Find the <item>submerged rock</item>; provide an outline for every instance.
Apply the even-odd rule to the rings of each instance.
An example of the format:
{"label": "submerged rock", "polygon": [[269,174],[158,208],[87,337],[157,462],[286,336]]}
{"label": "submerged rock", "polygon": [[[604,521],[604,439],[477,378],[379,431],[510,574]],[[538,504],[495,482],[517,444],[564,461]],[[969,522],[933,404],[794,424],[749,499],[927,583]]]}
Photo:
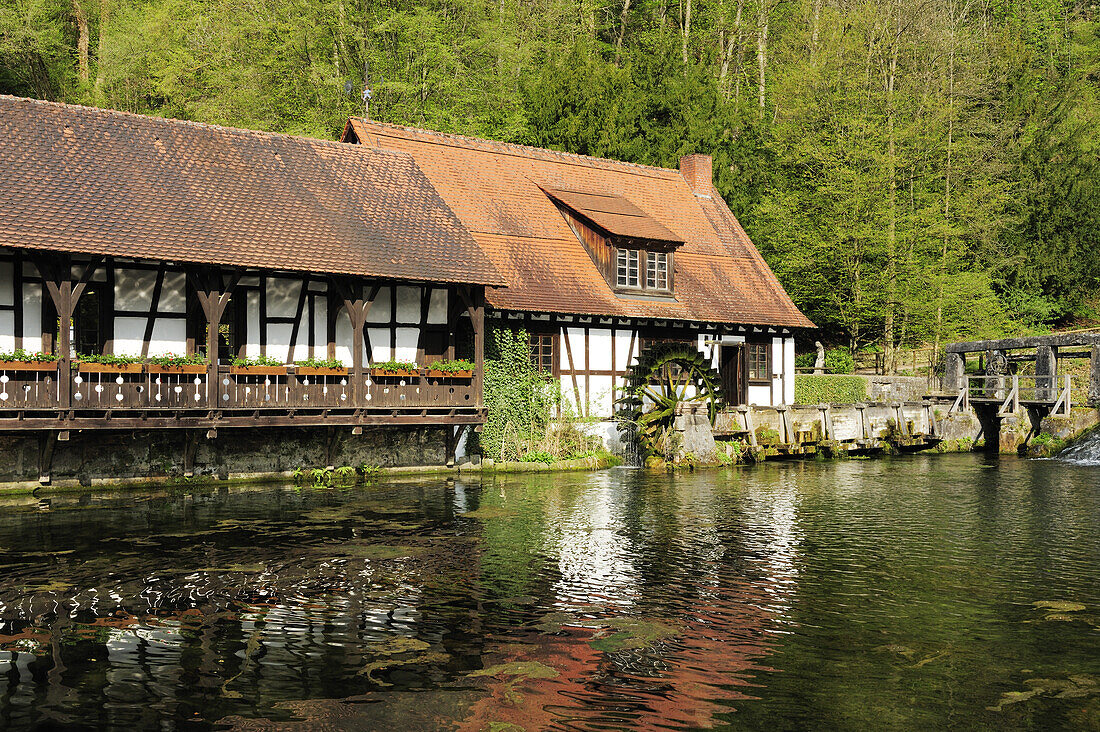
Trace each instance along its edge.
{"label": "submerged rock", "polygon": [[1086,606],[1081,603],[1069,601],[1061,601],[1056,600],[1052,601],[1037,601],[1032,604],[1036,607],[1061,612],[1077,612],[1085,610]]}

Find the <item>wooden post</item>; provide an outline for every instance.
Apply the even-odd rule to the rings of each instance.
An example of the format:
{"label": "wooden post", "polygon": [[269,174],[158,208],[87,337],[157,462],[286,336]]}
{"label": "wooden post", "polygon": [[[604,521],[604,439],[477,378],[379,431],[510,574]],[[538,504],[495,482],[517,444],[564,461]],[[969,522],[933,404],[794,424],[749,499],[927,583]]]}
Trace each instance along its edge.
{"label": "wooden post", "polygon": [[1100,345],[1093,345],[1090,350],[1091,356],[1090,365],[1090,377],[1088,391],[1088,403],[1092,405],[1100,405]]}
{"label": "wooden post", "polygon": [[54,258],[43,256],[36,256],[32,258],[45,284],[58,315],[59,323],[59,335],[56,352],[59,357],[58,383],[59,391],[59,407],[66,410],[71,407],[72,384],[71,365],[71,321],[77,304],[94,272],[103,261],[103,257],[96,257],[91,260],[77,280],[73,281],[71,256],[65,255]]}
{"label": "wooden post", "polygon": [[458,291],[466,307],[471,320],[474,333],[474,356],[475,366],[473,384],[477,407],[481,408],[484,404],[483,384],[484,378],[485,322],[484,288],[474,292],[471,288],[463,286]]}
{"label": "wooden post", "polygon": [[[208,406],[215,406],[220,392],[218,355],[219,351],[219,332],[221,320],[231,298],[232,292],[240,278],[239,274],[235,275],[228,284],[224,283],[221,271],[208,269],[200,271],[189,271],[188,276],[194,285],[199,303],[205,315],[207,324],[206,345],[206,356],[208,360],[207,381]],[[208,404],[212,393],[214,404]]]}
{"label": "wooden post", "polygon": [[352,331],[352,364],[349,371],[349,377],[351,384],[351,398],[352,406],[359,408],[365,405],[363,390],[364,361],[363,357],[364,347],[364,331],[366,318],[378,288],[374,288],[370,297],[364,297],[362,284],[340,278],[333,278],[331,282],[349,315]]}

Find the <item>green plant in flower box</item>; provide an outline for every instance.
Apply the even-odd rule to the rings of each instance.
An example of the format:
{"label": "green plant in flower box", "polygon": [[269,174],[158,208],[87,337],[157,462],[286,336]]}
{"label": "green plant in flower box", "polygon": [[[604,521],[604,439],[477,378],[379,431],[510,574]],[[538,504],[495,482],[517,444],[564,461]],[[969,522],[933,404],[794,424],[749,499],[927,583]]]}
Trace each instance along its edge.
{"label": "green plant in flower box", "polygon": [[344,363],[338,359],[318,359],[314,357],[310,357],[303,360],[295,361],[295,365],[301,367],[314,368],[337,369],[345,368]]}
{"label": "green plant in flower box", "polygon": [[96,364],[118,366],[137,364],[144,362],[144,358],[140,356],[119,355],[111,354],[78,354],[75,358],[76,362],[87,364]]}
{"label": "green plant in flower box", "polygon": [[206,365],[208,361],[204,352],[200,351],[190,355],[177,355],[173,353],[169,353],[158,356],[149,357],[147,363],[163,367],[177,367],[187,365]]}
{"label": "green plant in flower box", "polygon": [[456,359],[454,360],[441,360],[430,363],[427,367],[430,371],[437,371],[447,373],[469,372],[474,370],[474,362],[464,359]]}
{"label": "green plant in flower box", "polygon": [[273,357],[261,356],[255,357],[234,357],[231,361],[231,365],[235,367],[266,366],[285,366],[283,362]]}
{"label": "green plant in flower box", "polygon": [[411,372],[417,372],[419,368],[415,362],[392,361],[378,362],[371,364],[371,369],[378,372],[389,374],[401,374]]}
{"label": "green plant in flower box", "polygon": [[24,363],[47,362],[52,362],[57,361],[59,357],[55,354],[50,354],[39,352],[33,352],[22,349],[17,349],[11,352],[0,352],[0,362],[20,362]]}

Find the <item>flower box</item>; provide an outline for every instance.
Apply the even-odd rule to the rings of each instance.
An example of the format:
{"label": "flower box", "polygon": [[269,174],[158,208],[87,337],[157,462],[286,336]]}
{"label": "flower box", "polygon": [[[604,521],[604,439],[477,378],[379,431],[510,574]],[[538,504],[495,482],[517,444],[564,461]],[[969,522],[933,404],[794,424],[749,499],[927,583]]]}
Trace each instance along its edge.
{"label": "flower box", "polygon": [[300,366],[295,369],[296,374],[302,376],[345,376],[349,373],[346,367],[337,368],[329,367],[308,367]]}
{"label": "flower box", "polygon": [[473,375],[473,370],[451,371],[445,371],[432,369],[428,369],[427,375],[431,378],[469,379],[471,379]]}
{"label": "flower box", "polygon": [[411,370],[390,371],[372,368],[370,371],[371,376],[377,378],[415,378],[420,376],[419,371]]}
{"label": "flower box", "polygon": [[53,371],[57,371],[59,365],[59,361],[0,361],[0,371],[42,371],[46,372]]}
{"label": "flower box", "polygon": [[78,369],[80,373],[100,373],[123,374],[140,374],[143,370],[144,364],[140,363],[126,363],[116,364],[94,363],[78,363]]}
{"label": "flower box", "polygon": [[173,366],[169,366],[154,364],[147,364],[146,369],[149,374],[206,374],[208,369],[208,364],[184,364]]}
{"label": "flower box", "polygon": [[231,366],[230,373],[234,375],[276,376],[283,376],[287,375],[287,370],[285,366]]}

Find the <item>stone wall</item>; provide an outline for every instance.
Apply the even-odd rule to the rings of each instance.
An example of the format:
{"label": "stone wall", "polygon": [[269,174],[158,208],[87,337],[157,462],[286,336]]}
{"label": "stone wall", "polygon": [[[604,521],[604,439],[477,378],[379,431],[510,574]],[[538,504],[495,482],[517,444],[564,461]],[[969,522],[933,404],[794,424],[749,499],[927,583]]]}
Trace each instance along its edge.
{"label": "stone wall", "polygon": [[[216,438],[208,439],[201,432],[196,445],[193,469],[195,475],[225,478],[284,473],[299,468],[368,464],[386,467],[445,465],[448,459],[444,427],[364,427],[362,435],[351,435],[351,428],[327,428],[221,429]],[[153,431],[105,431],[73,432],[69,441],[56,443],[50,473],[52,485],[82,485],[183,476],[186,435],[184,429]],[[38,485],[40,437],[3,435],[0,441],[0,488]]]}
{"label": "stone wall", "polygon": [[913,377],[909,376],[876,376],[865,376],[868,382],[868,400],[875,402],[921,401],[925,395],[929,393],[929,384],[927,378],[922,376]]}

